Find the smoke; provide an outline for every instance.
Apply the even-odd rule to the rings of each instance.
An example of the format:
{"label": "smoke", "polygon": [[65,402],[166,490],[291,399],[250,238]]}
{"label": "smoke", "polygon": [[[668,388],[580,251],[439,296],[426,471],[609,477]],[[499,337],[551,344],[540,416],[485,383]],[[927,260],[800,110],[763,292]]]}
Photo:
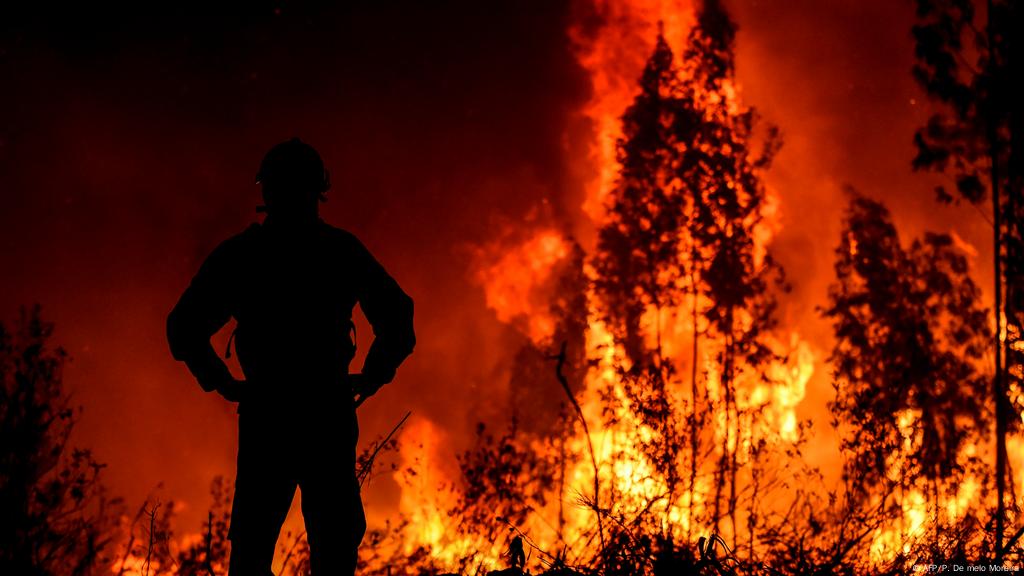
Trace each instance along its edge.
{"label": "smoke", "polygon": [[[335,8],[290,3],[278,9],[167,7],[143,15],[93,7],[74,14],[12,14],[0,37],[0,77],[7,88],[0,97],[0,166],[4,203],[0,216],[0,266],[6,279],[0,288],[4,316],[11,317],[20,303],[42,302],[46,316],[58,323],[57,338],[74,357],[65,378],[85,410],[75,441],[96,448],[114,490],[136,503],[162,481],[164,496],[184,499],[183,529],[199,525],[211,477],[234,472],[234,409],[213,395],[204,395],[165,348],[163,320],[203,258],[222,240],[257,218],[258,188],[252,183],[261,155],[273,144],[296,134],[320,149],[335,184],[322,211],[325,220],[355,232],[416,300],[418,348],[396,381],[360,411],[366,439],[388,430],[407,408],[417,417],[447,423],[454,438],[466,437],[476,413],[485,415],[502,391],[510,332],[491,315],[469,269],[474,248],[490,240],[495,221],[519,218],[545,199],[557,198],[564,183],[562,137],[566,116],[582,104],[588,87],[569,50],[567,5],[540,1],[529,8],[521,4]],[[382,478],[370,498],[398,503],[393,488]],[[365,351],[371,331],[361,324],[360,345]]]}

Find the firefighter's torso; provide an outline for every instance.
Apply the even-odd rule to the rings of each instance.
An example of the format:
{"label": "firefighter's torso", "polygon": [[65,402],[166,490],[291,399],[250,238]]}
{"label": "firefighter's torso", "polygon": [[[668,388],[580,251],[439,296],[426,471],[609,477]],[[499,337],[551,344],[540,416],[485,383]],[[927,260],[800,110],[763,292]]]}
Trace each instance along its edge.
{"label": "firefighter's torso", "polygon": [[275,387],[286,384],[290,387],[337,382],[347,371],[354,354],[351,317],[357,298],[357,272],[348,234],[321,222],[316,228],[302,231],[277,230],[270,226],[254,225],[238,236],[232,253],[231,312],[236,321],[235,350],[247,381],[258,386]]}

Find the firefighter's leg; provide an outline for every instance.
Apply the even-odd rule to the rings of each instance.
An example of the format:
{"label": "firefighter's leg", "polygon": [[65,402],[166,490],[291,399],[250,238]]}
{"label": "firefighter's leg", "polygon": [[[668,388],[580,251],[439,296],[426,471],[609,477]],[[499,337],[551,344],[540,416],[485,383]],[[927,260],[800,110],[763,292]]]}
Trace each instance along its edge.
{"label": "firefighter's leg", "polygon": [[302,484],[302,507],[310,550],[310,561],[312,576],[351,575],[355,572],[358,548],[366,529],[366,522],[357,484],[353,475],[349,482],[339,481],[337,477],[307,481]]}
{"label": "firefighter's leg", "polygon": [[312,454],[300,480],[302,508],[310,550],[311,576],[351,575],[355,572],[358,548],[366,529],[366,522],[361,500],[358,482],[355,476],[355,452],[358,430],[353,412],[350,421],[342,425],[345,430],[322,431],[320,441],[331,452]]}
{"label": "firefighter's leg", "polygon": [[282,460],[283,438],[280,430],[268,419],[258,418],[256,414],[240,415],[238,461],[229,535],[231,550],[229,565],[229,576],[272,576],[272,563],[280,530],[286,517],[296,490],[297,482],[292,466]]}

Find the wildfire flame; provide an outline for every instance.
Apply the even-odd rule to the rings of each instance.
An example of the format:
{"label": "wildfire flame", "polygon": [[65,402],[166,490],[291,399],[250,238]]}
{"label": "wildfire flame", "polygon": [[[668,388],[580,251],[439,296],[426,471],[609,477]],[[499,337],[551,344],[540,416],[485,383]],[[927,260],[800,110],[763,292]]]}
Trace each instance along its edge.
{"label": "wildfire flame", "polygon": [[[597,295],[587,294],[586,354],[596,361],[587,372],[579,400],[584,418],[594,426],[588,439],[578,427],[564,445],[572,456],[562,494],[555,494],[548,509],[538,510],[522,529],[541,548],[557,549],[560,542],[576,542],[593,528],[594,512],[580,505],[561,506],[557,503],[576,503],[581,495],[600,499],[589,490],[595,470],[585,455],[593,445],[602,489],[622,500],[650,501],[667,488],[655,465],[633,444],[634,440],[651,441],[656,433],[631,410],[615,364],[623,362],[623,349],[599,319]],[[659,25],[668,39],[683,40],[695,18],[689,2],[606,3],[596,6],[605,23],[596,34],[578,27],[570,30],[582,66],[590,73],[594,96],[582,112],[594,126],[594,139],[586,153],[594,168],[581,211],[591,226],[600,227],[606,222],[605,203],[617,177],[616,144],[621,134],[620,117],[637,92],[636,81],[652,49]],[[538,345],[549,345],[555,323],[548,308],[549,282],[569,253],[570,240],[553,227],[539,227],[513,241],[505,241],[480,249],[475,277],[483,289],[487,304],[499,320],[513,326]],[[774,344],[787,353],[788,361],[768,367],[768,380],[751,377],[737,384],[744,394],[738,401],[740,409],[759,408],[764,414],[761,424],[782,441],[796,441],[798,433],[797,409],[814,369],[815,355],[797,332],[779,334]],[[416,456],[403,450],[403,462],[410,467],[417,460],[423,471],[414,481],[418,495],[402,497],[402,513],[412,519],[413,537],[408,547],[427,546],[437,558],[452,562],[471,549],[493,565],[500,565],[502,547],[453,537],[450,530],[446,534],[439,495],[444,493],[442,476],[425,466],[422,453]],[[649,309],[643,318],[649,340],[658,332],[665,356],[682,356],[692,345],[692,335],[683,319],[694,304],[691,299],[675,308]],[[699,487],[680,501],[663,504],[662,511],[669,531],[683,536],[713,527],[692,525],[691,510],[709,505],[702,495],[709,493],[710,480],[702,475]],[[770,189],[760,223],[754,230],[756,262],[761,264],[780,225],[781,202]],[[713,399],[721,394],[713,347],[705,346],[700,359],[708,392]],[[611,425],[603,425],[601,390],[611,390],[619,402]],[[421,444],[416,450],[430,452],[436,432],[424,422],[415,436]],[[714,425],[715,445],[730,432],[719,413]],[[731,450],[753,441],[749,434],[727,440]],[[561,535],[551,529],[551,518],[563,515]],[[738,97],[734,86],[726,92],[731,101]],[[551,450],[538,442],[532,449]],[[676,393],[684,401],[687,394]]]}
{"label": "wildfire flame", "polygon": [[[647,503],[664,521],[663,531],[684,542],[715,533],[732,542],[755,538],[739,523],[718,526],[702,523],[700,513],[713,507],[712,466],[701,463],[695,486],[675,501],[659,499],[670,482],[637,444],[655,442],[658,432],[637,417],[620,374],[626,352],[600,317],[600,297],[591,290],[586,293],[586,357],[591,361],[577,396],[583,419],[591,425],[589,437],[578,425],[564,441],[565,481],[560,493],[552,494],[546,507],[534,510],[525,524],[518,527],[539,550],[565,550],[569,557],[582,555],[594,531],[595,507],[600,508],[612,494],[620,502]],[[582,153],[592,169],[583,182],[587,194],[579,211],[585,222],[576,229],[599,229],[609,221],[606,204],[619,176],[615,150],[622,133],[620,117],[636,96],[638,79],[660,29],[669,43],[679,46],[696,19],[690,2],[670,1],[600,2],[595,8],[603,23],[596,31],[580,25],[569,30],[581,66],[589,73],[594,95],[581,112],[593,126],[593,139]],[[798,330],[787,327],[767,336],[768,344],[782,359],[767,364],[760,374],[739,373],[734,377],[736,414],[746,415],[740,425],[729,424],[729,412],[721,409],[710,415],[711,437],[702,439],[711,449],[709,461],[729,454],[738,461],[734,466],[756,468],[764,442],[783,449],[800,442],[803,429],[797,413],[820,358]],[[570,253],[572,240],[554,226],[535,226],[479,250],[475,277],[497,319],[516,328],[538,347],[551,347],[556,321],[549,308],[553,278]],[[492,568],[501,566],[503,545],[455,535],[443,514],[455,497],[429,456],[439,449],[437,428],[422,420],[414,434],[421,444],[401,453],[405,467],[419,466],[419,475],[410,481],[420,488],[403,492],[401,512],[413,521],[409,549],[425,545],[436,558],[451,564],[471,552]],[[701,342],[699,357],[689,357],[694,342],[688,311],[711,304],[690,296],[674,306],[647,307],[641,321],[649,344],[656,339],[661,352],[679,368],[694,363],[701,379],[700,388],[713,406],[725,403],[718,342]],[[909,551],[909,542],[925,534],[931,508],[926,492],[913,489],[899,498],[900,517],[875,531],[870,538],[870,557],[880,562]],[[770,185],[753,231],[755,264],[762,265],[781,226],[784,204]],[[959,518],[982,491],[982,481],[968,477],[941,508],[951,521]],[[740,87],[730,83],[724,90],[727,106],[736,111],[740,103]],[[679,405],[696,405],[690,390],[672,389],[671,400]],[[911,444],[913,413],[901,414],[900,429],[909,448]],[[741,482],[740,490],[756,490],[760,479],[751,471]],[[889,473],[898,476],[904,463],[893,457]],[[552,449],[538,439],[529,448],[538,452]],[[593,280],[596,271],[585,264],[583,272]],[[600,483],[600,494],[593,493],[595,473]],[[1019,444],[1011,440],[1011,453],[1021,453]],[[851,239],[849,250],[855,254],[859,246]],[[1024,490],[1023,477],[1017,477],[1018,490]],[[586,455],[592,449],[597,469]],[[614,407],[609,417],[609,393]],[[741,315],[736,322],[751,322]]]}
{"label": "wildfire flame", "polygon": [[478,252],[478,258],[481,262],[476,275],[477,282],[483,287],[487,305],[496,315],[499,321],[516,326],[536,344],[549,342],[555,327],[555,321],[546,307],[549,290],[545,289],[552,278],[555,267],[569,255],[570,245],[563,235],[553,229],[538,229],[519,244],[500,244]]}

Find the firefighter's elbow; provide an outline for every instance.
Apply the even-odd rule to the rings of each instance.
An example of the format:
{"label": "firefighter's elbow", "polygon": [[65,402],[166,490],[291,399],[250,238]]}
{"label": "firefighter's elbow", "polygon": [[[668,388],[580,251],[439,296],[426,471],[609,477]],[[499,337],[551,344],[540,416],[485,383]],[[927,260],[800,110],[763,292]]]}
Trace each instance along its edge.
{"label": "firefighter's elbow", "polygon": [[194,348],[190,343],[191,338],[188,335],[187,323],[183,317],[179,309],[175,307],[168,316],[166,324],[166,334],[167,340],[172,357],[178,361],[184,361],[188,359],[190,350]]}
{"label": "firefighter's elbow", "polygon": [[181,341],[179,324],[173,313],[167,319],[166,332],[166,336],[170,352],[172,356],[175,360],[182,361],[185,347]]}
{"label": "firefighter's elbow", "polygon": [[411,322],[413,315],[414,307],[414,303],[411,297],[402,291],[399,301],[399,305],[398,307],[401,311],[403,316]]}
{"label": "firefighter's elbow", "polygon": [[416,345],[416,339],[414,325],[414,307],[413,300],[406,294],[406,326],[407,326],[405,342],[408,353],[411,354]]}
{"label": "firefighter's elbow", "polygon": [[412,354],[414,350],[416,342],[415,335],[410,326],[410,329],[405,336],[402,343],[402,352],[405,358],[406,357]]}

